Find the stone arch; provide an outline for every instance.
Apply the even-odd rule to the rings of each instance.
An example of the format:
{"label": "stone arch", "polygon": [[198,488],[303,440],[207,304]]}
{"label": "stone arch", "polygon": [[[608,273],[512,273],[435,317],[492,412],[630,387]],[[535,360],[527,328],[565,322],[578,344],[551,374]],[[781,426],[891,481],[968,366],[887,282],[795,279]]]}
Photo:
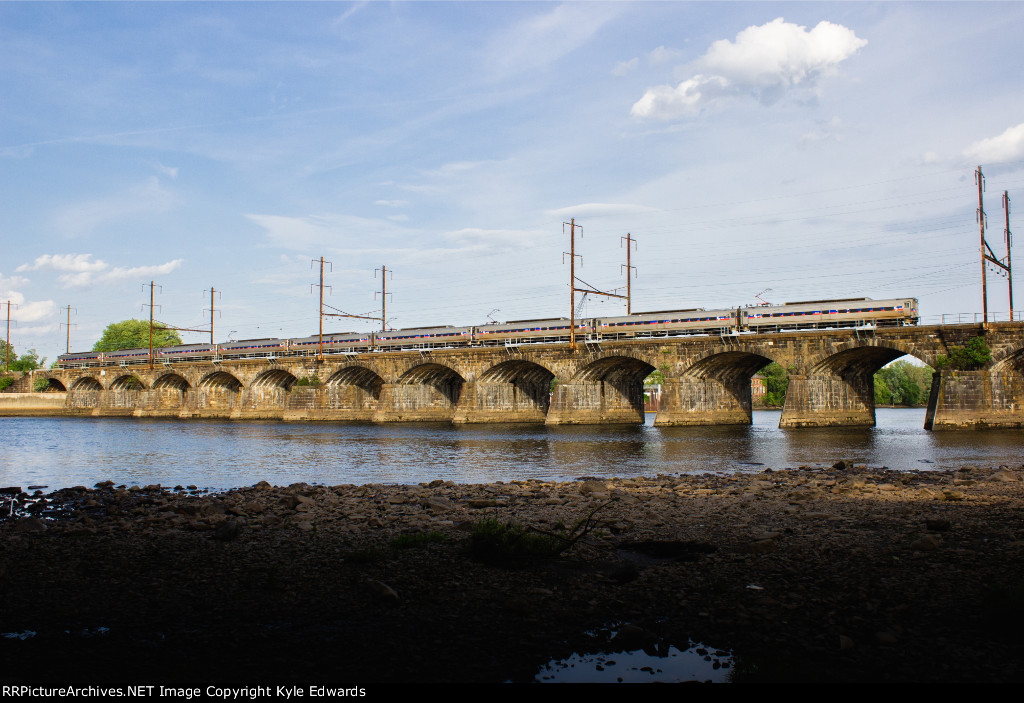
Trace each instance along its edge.
{"label": "stone arch", "polygon": [[1006,345],[996,350],[992,355],[991,367],[993,371],[1004,373],[1014,371],[1019,375],[1024,376],[1024,341]]}
{"label": "stone arch", "polygon": [[145,390],[145,384],[139,377],[134,374],[123,374],[110,383],[109,390]]}
{"label": "stone arch", "polygon": [[375,400],[379,400],[384,381],[377,373],[366,367],[353,365],[341,368],[331,375],[325,385],[329,388],[340,388],[346,386],[354,386],[359,388]]}
{"label": "stone arch", "polygon": [[436,363],[430,362],[415,366],[404,373],[397,381],[396,385],[415,385],[428,386],[434,389],[452,406],[457,405],[465,379],[457,372],[449,367]]}
{"label": "stone arch", "polygon": [[864,363],[870,364],[878,363],[872,374],[880,368],[902,356],[909,355],[934,368],[935,361],[932,355],[923,353],[915,348],[904,348],[887,341],[872,339],[870,340],[852,340],[838,344],[826,352],[810,358],[805,367],[809,375],[824,373],[836,374],[841,371],[849,372],[853,366],[858,366]]}
{"label": "stone arch", "polygon": [[513,415],[517,413],[536,413],[539,422],[549,409],[551,394],[551,383],[556,374],[540,364],[522,359],[512,359],[500,362],[484,371],[476,380],[477,405],[485,409],[501,409]]}
{"label": "stone arch", "polygon": [[227,372],[221,371],[217,371],[206,375],[200,380],[198,387],[202,389],[221,389],[236,392],[241,389],[243,384],[234,376]]}
{"label": "stone arch", "polygon": [[66,392],[67,390],[66,386],[60,379],[50,376],[44,376],[47,382],[47,386],[41,392]]}
{"label": "stone arch", "polygon": [[72,391],[102,391],[104,386],[95,378],[91,376],[81,376],[72,383],[70,389]]}
{"label": "stone arch", "polygon": [[167,389],[172,390],[186,391],[190,389],[191,385],[184,377],[179,374],[171,372],[162,375],[153,382],[152,387],[155,390]]}
{"label": "stone arch", "polygon": [[646,361],[632,357],[620,356],[606,356],[589,364],[575,373],[571,381],[590,382],[602,382],[614,384],[623,383],[641,383],[656,368]]}
{"label": "stone arch", "polygon": [[746,382],[761,369],[775,360],[758,352],[739,350],[721,350],[712,352],[696,361],[684,370],[683,375],[699,378],[714,378],[726,383]]}
{"label": "stone arch", "polygon": [[281,388],[287,391],[296,383],[298,379],[288,371],[280,368],[274,368],[261,373],[255,378],[251,384],[251,388]]}
{"label": "stone arch", "polygon": [[[571,405],[588,409],[582,415],[596,411],[599,418],[606,418],[612,422],[644,423],[644,406],[643,381],[656,368],[649,363],[637,358],[625,356],[605,356],[590,363],[577,371],[568,384],[561,384],[555,388],[556,397],[554,401],[559,408]],[[566,395],[577,396],[571,399]]]}

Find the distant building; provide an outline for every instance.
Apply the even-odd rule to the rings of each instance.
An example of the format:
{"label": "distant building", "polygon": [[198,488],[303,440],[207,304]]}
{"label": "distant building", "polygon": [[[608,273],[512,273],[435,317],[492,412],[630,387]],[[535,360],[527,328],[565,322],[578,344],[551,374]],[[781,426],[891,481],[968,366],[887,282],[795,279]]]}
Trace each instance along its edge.
{"label": "distant building", "polygon": [[759,374],[751,377],[751,400],[754,405],[759,405],[764,403],[764,398],[766,394],[766,378]]}

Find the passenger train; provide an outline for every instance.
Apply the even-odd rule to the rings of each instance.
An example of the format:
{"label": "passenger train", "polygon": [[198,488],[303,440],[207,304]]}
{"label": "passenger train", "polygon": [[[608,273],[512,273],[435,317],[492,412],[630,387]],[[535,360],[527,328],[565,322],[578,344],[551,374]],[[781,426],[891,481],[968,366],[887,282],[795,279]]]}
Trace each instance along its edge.
{"label": "passenger train", "polygon": [[[695,335],[730,335],[842,328],[867,328],[914,325],[918,323],[918,301],[914,298],[879,300],[851,298],[707,310],[702,308],[639,313],[618,317],[577,319],[575,323],[577,340],[583,344],[608,340],[672,337]],[[356,332],[323,334],[322,353],[328,355],[368,352],[487,346],[511,346],[569,341],[571,324],[568,317],[491,323],[466,327],[444,326],[357,333]],[[271,338],[160,347],[153,350],[154,359],[162,363],[230,359],[316,356],[322,350],[319,334],[307,338],[287,339]],[[60,355],[57,360],[57,368],[140,364],[149,362],[149,348],[106,352],[83,352]]]}

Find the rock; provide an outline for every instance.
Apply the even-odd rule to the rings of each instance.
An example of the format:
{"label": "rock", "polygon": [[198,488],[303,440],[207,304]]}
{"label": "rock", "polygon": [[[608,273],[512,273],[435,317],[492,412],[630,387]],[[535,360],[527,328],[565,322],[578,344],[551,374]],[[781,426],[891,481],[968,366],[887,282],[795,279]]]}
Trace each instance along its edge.
{"label": "rock", "polygon": [[898,641],[896,636],[889,632],[884,631],[880,631],[875,633],[875,637],[876,641],[882,644],[894,644]]}
{"label": "rock", "polygon": [[944,500],[949,501],[962,501],[965,496],[964,491],[948,489],[950,490],[944,490],[942,493]]}
{"label": "rock", "polygon": [[15,524],[15,531],[22,533],[36,533],[45,532],[48,528],[47,524],[41,518],[33,517],[27,517],[18,520]]}
{"label": "rock", "polygon": [[853,640],[849,637],[845,635],[840,635],[839,638],[840,651],[849,651],[854,649],[855,645]]}
{"label": "rock", "polygon": [[424,501],[423,505],[429,509],[440,510],[455,510],[457,506],[450,500],[442,496],[430,496]]}
{"label": "rock", "polygon": [[770,552],[775,549],[775,541],[772,539],[762,539],[753,542],[747,545],[747,550],[751,553],[758,554]]}
{"label": "rock", "polygon": [[592,480],[582,482],[579,490],[582,495],[591,495],[596,493],[603,494],[607,494],[608,490],[606,483],[602,481]]}
{"label": "rock", "polygon": [[396,591],[386,584],[380,581],[369,579],[365,582],[370,591],[379,597],[386,601],[397,603],[400,599]]}
{"label": "rock", "polygon": [[239,519],[235,518],[227,520],[214,530],[213,539],[220,541],[230,541],[238,538],[240,533],[241,523]]}
{"label": "rock", "polygon": [[989,476],[987,480],[991,482],[1016,482],[1018,479],[1015,474],[1007,470],[1001,470]]}
{"label": "rock", "polygon": [[927,534],[911,542],[910,548],[916,551],[935,551],[941,546],[941,542],[935,535]]}
{"label": "rock", "polygon": [[949,520],[945,519],[926,519],[925,523],[928,530],[936,532],[945,532],[951,530],[951,524]]}

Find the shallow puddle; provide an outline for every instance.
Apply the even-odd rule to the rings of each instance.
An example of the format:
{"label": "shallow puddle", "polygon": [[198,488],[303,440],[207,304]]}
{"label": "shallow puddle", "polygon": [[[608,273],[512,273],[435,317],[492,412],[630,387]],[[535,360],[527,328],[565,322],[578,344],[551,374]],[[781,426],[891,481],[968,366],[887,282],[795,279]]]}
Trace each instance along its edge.
{"label": "shallow puddle", "polygon": [[535,677],[535,681],[545,683],[637,683],[728,682],[734,663],[732,653],[697,643],[688,643],[683,649],[660,641],[646,643],[640,649],[630,645],[616,649],[617,630],[611,629],[601,633],[608,641],[603,645],[596,645],[602,650],[595,653],[576,653],[563,660],[553,660],[542,666]]}

